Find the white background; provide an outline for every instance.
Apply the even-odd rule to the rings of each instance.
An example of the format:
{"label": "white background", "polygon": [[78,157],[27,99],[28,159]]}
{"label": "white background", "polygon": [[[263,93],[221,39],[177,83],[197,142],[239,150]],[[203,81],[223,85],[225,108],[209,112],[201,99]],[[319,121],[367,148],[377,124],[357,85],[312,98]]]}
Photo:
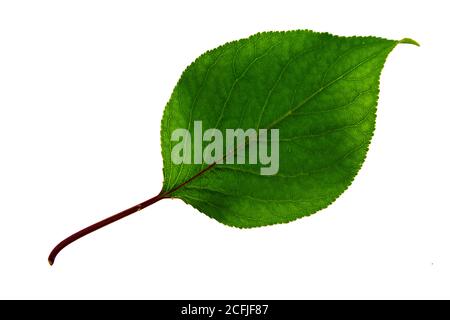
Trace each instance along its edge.
{"label": "white background", "polygon": [[[450,298],[450,282],[449,137],[449,29],[447,1],[247,1],[16,1],[0,1],[0,298],[345,298]],[[62,252],[52,268],[47,263],[48,253],[55,244],[78,229],[157,194],[162,186],[162,161],[160,153],[160,120],[165,104],[182,70],[201,53],[228,41],[248,36],[259,31],[300,29],[304,28],[344,35],[374,35],[394,39],[412,37],[423,46],[400,45],[389,57],[382,75],[377,128],[366,163],[350,189],[331,207],[310,217],[288,224],[249,230],[239,230],[221,225],[178,200],[164,200],[137,214],[99,231],[72,245]]]}

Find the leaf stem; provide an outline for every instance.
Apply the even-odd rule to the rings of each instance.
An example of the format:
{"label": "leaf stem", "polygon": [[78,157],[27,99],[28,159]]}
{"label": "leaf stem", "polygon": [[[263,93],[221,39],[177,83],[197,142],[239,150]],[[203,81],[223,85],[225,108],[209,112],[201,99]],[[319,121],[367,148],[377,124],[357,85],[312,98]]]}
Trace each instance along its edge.
{"label": "leaf stem", "polygon": [[60,251],[70,244],[79,239],[93,232],[110,224],[130,215],[139,211],[167,197],[167,193],[162,192],[157,195],[143,202],[123,211],[116,214],[110,217],[100,221],[73,234],[59,243],[51,252],[48,258],[49,265],[53,265],[56,257]]}

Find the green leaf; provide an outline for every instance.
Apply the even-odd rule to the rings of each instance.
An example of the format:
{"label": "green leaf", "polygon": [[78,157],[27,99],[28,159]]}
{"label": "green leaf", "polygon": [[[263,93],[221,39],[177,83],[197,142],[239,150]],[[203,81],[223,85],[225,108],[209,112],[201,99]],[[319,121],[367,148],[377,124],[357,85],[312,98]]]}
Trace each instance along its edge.
{"label": "green leaf", "polygon": [[[287,222],[312,214],[328,206],[348,188],[364,162],[375,126],[380,74],[388,55],[398,43],[420,45],[410,38],[396,41],[372,37],[342,37],[302,30],[298,31],[261,33],[242,40],[231,42],[203,54],[184,71],[171,96],[162,117],[161,137],[164,166],[164,181],[162,191],[157,195],[73,234],[56,245],[47,259],[51,266],[59,252],[73,242],[95,231],[166,198],[179,198],[211,217],[227,225],[247,228]],[[246,133],[253,130],[254,135],[235,143],[234,137],[229,138],[228,129],[234,133],[238,129]]]}
{"label": "green leaf", "polygon": [[[373,37],[343,37],[309,31],[290,31],[260,33],[245,39],[228,43],[202,55],[184,71],[170,98],[163,115],[161,134],[164,175],[163,194],[167,197],[179,198],[211,217],[225,224],[240,227],[253,227],[288,222],[314,213],[328,206],[346,190],[362,166],[374,131],[381,70],[389,53],[399,43],[419,44],[410,38],[396,41]],[[177,142],[170,139],[175,129],[185,128],[194,136],[194,121],[202,121],[203,129],[216,128],[224,132],[228,128],[279,129],[279,170],[276,175],[260,175],[261,164],[215,164],[173,163],[171,156]],[[195,149],[191,143],[191,155]],[[203,142],[203,148],[209,143]]]}

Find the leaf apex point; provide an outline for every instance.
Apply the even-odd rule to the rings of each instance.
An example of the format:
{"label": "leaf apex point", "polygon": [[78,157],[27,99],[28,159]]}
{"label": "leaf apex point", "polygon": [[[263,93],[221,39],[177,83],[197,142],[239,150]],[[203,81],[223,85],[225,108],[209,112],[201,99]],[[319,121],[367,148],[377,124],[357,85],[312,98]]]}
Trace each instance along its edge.
{"label": "leaf apex point", "polygon": [[399,43],[410,44],[420,47],[420,44],[416,41],[410,38],[404,38],[401,40],[397,42]]}

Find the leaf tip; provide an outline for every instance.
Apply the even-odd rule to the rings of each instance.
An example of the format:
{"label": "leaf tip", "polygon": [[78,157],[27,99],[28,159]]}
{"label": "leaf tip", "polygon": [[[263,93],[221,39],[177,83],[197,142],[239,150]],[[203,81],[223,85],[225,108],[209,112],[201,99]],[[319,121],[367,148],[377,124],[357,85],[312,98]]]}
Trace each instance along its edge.
{"label": "leaf tip", "polygon": [[420,44],[416,41],[410,38],[405,38],[403,39],[398,41],[398,43],[410,44],[420,47]]}

